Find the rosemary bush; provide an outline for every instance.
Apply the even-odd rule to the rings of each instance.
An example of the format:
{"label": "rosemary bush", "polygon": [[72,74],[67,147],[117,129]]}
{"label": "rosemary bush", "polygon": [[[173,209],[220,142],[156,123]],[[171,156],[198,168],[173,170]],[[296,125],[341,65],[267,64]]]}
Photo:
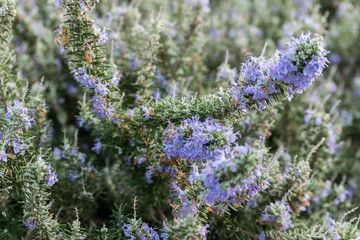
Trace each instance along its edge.
{"label": "rosemary bush", "polygon": [[360,239],[358,183],[360,179],[359,124],[360,72],[357,67],[360,61],[360,3],[355,0],[265,0],[179,0],[173,1],[151,0],[0,0],[0,239],[96,239],[101,240],[128,239],[289,239]]}

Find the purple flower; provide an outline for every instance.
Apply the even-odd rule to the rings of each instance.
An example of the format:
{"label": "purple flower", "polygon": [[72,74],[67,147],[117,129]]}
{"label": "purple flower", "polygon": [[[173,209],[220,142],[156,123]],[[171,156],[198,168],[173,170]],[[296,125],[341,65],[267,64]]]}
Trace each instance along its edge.
{"label": "purple flower", "polygon": [[54,159],[57,160],[61,159],[62,157],[62,152],[59,147],[54,147]]}
{"label": "purple flower", "polygon": [[289,204],[286,202],[277,200],[275,203],[272,203],[266,207],[262,214],[262,220],[266,222],[275,226],[280,227],[281,230],[287,230],[288,228],[293,226],[290,213],[291,211]]}
{"label": "purple flower", "polygon": [[58,8],[62,8],[61,4],[62,0],[55,0],[55,6]]}
{"label": "purple flower", "polygon": [[240,75],[243,79],[247,79],[248,83],[253,83],[260,84],[267,77],[266,74],[269,62],[267,61],[262,57],[258,58],[254,57],[250,54],[249,60],[242,64],[241,72],[241,75]]}
{"label": "purple flower", "polygon": [[332,124],[328,124],[328,138],[327,145],[329,149],[330,154],[335,154],[339,149],[339,144],[337,144],[337,141],[339,137],[335,132],[333,128]]}
{"label": "purple flower", "polygon": [[96,25],[93,21],[92,29],[94,30],[94,34],[98,37],[98,39],[97,43],[101,45],[103,45],[108,39],[108,34],[107,36],[106,28],[103,28],[102,32],[101,29],[101,28],[97,26]]}
{"label": "purple flower", "polygon": [[328,62],[326,56],[328,53],[320,44],[321,39],[318,37],[312,38],[311,33],[303,34],[298,38],[293,38],[292,42],[289,43],[289,47],[284,52],[280,52],[278,60],[272,69],[272,77],[276,80],[281,81],[289,86],[288,92],[292,93],[301,93],[312,84],[313,80],[321,75]]}
{"label": "purple flower", "polygon": [[74,156],[76,156],[78,151],[77,150],[75,147],[72,147],[72,150],[69,152]]}
{"label": "purple flower", "polygon": [[144,157],[138,158],[137,160],[137,164],[144,164],[142,163],[146,162],[147,159],[145,158],[145,154]]}
{"label": "purple flower", "polygon": [[95,153],[99,154],[102,147],[102,145],[100,141],[100,138],[96,138],[95,141],[94,148],[93,146],[92,151],[97,152]]}
{"label": "purple flower", "polygon": [[255,161],[250,159],[260,159],[262,154],[260,150],[250,149],[246,146],[236,146],[230,153],[217,156],[215,160],[211,162],[207,162],[201,173],[201,178],[207,190],[202,194],[204,203],[214,206],[223,211],[227,208],[228,203],[238,206],[246,200],[252,199],[257,194],[268,186],[270,178],[262,177],[261,166]]}
{"label": "purple flower", "polygon": [[71,181],[74,182],[76,177],[76,174],[74,170],[70,170],[69,172],[69,176]]}
{"label": "purple flower", "polygon": [[84,119],[81,117],[77,117],[76,120],[77,125],[79,128],[83,127],[84,123]]}
{"label": "purple flower", "polygon": [[85,3],[81,0],[80,1],[80,7],[82,12],[87,12],[89,9]]}
{"label": "purple flower", "polygon": [[0,160],[4,162],[7,162],[7,155],[4,150],[1,150],[0,153]]}
{"label": "purple flower", "polygon": [[258,240],[265,240],[266,238],[266,236],[263,230],[260,235],[259,233]]}
{"label": "purple flower", "polygon": [[360,90],[355,90],[354,92],[354,96],[357,98],[360,98]]}
{"label": "purple flower", "polygon": [[19,139],[13,139],[12,142],[13,147],[15,155],[16,154],[20,152],[20,147],[21,143]]}
{"label": "purple flower", "polygon": [[93,167],[91,162],[88,162],[87,165],[88,170],[91,171],[96,169]]}
{"label": "purple flower", "polygon": [[155,167],[158,172],[161,173],[163,171],[163,167],[160,165],[156,165]]}
{"label": "purple flower", "polygon": [[103,45],[108,39],[108,35],[105,28],[104,28],[102,32],[100,33],[99,37],[98,44]]}
{"label": "purple flower", "polygon": [[52,166],[51,168],[51,164],[47,165],[46,167],[48,171],[47,185],[49,186],[53,186],[55,183],[56,182],[58,181],[56,173],[54,172]]}
{"label": "purple flower", "polygon": [[141,60],[137,57],[129,57],[129,64],[130,68],[134,70],[138,67],[139,67],[143,64],[141,64]]}
{"label": "purple flower", "polygon": [[96,77],[92,76],[87,74],[87,70],[83,68],[79,68],[72,71],[74,77],[76,81],[80,83],[84,86],[86,90],[89,90],[91,88],[95,88],[96,86],[96,82],[99,82]]}
{"label": "purple flower", "polygon": [[95,110],[99,118],[103,118],[112,119],[114,116],[115,110],[113,106],[104,98],[96,95],[97,96],[93,96],[93,107]]}
{"label": "purple flower", "polygon": [[153,180],[151,180],[151,176],[152,176],[155,170],[153,166],[149,166],[148,165],[147,170],[145,174],[145,178],[146,182],[150,184],[151,183],[153,183]]}
{"label": "purple flower", "polygon": [[155,229],[151,227],[149,227],[147,223],[143,223],[140,218],[139,220],[134,219],[130,219],[130,223],[128,224],[125,223],[122,228],[124,232],[125,237],[127,237],[127,239],[133,239],[160,240],[159,236]]}
{"label": "purple flower", "polygon": [[261,109],[265,107],[265,101],[269,98],[269,94],[277,93],[276,86],[276,82],[270,78],[270,70],[273,64],[273,61],[266,61],[263,57],[257,58],[250,56],[249,60],[243,63],[240,73],[240,79],[244,80],[241,82],[232,81],[232,85],[231,92],[234,99],[240,109],[247,109],[246,104],[251,103],[251,100],[257,100],[258,103],[261,103],[260,107]]}
{"label": "purple flower", "polygon": [[160,86],[160,87],[164,89],[168,87],[168,83],[164,76],[162,74],[160,69],[157,69],[157,73],[156,75],[157,79],[156,79]]}
{"label": "purple flower", "polygon": [[199,168],[198,170],[198,165],[194,164],[192,166],[193,169],[190,174],[189,179],[190,183],[192,183],[196,180],[199,180],[200,179]]}
{"label": "purple flower", "polygon": [[347,199],[351,199],[353,196],[355,192],[353,189],[349,188],[350,189],[345,189],[343,185],[340,185],[338,188],[338,195],[335,200],[335,204],[338,205],[343,202]]}
{"label": "purple flower", "polygon": [[56,238],[58,239],[62,239],[62,232],[59,232]]}
{"label": "purple flower", "polygon": [[233,84],[235,83],[237,75],[237,70],[236,68],[230,69],[228,65],[225,65],[221,66],[220,70],[217,75],[217,79],[221,80],[219,81],[225,80],[231,82]]}
{"label": "purple flower", "polygon": [[335,240],[339,240],[342,238],[340,238],[338,230],[335,227],[336,223],[329,215],[327,219],[328,230],[328,234],[330,234],[332,238],[331,239]]}
{"label": "purple flower", "polygon": [[134,116],[135,112],[134,109],[128,109],[126,115],[125,113],[125,117],[128,119],[129,119],[133,118],[131,117]]}
{"label": "purple flower", "polygon": [[327,219],[328,227],[328,233],[330,233],[331,234],[333,230],[335,225],[335,222],[329,215]]}
{"label": "purple flower", "polygon": [[[352,114],[347,111],[345,109],[341,111],[342,119],[343,126],[344,124],[345,126],[351,123],[353,118]],[[0,138],[1,140],[1,136]]]}
{"label": "purple flower", "polygon": [[95,86],[95,93],[99,94],[101,96],[105,96],[109,94],[109,89],[106,87],[110,85],[106,83],[104,84],[101,83],[102,79],[98,78],[97,77],[97,82]]}
{"label": "purple flower", "polygon": [[168,157],[178,157],[192,161],[203,160],[212,160],[215,156],[220,154],[223,152],[230,152],[230,146],[235,143],[238,133],[233,133],[232,127],[227,127],[214,120],[210,117],[203,122],[196,116],[192,118],[184,120],[178,127],[171,123],[170,122],[167,128],[163,133],[164,141],[164,150]]}
{"label": "purple flower", "polygon": [[208,228],[211,226],[208,224],[207,224],[203,226],[200,231],[201,236],[205,237],[202,239],[206,240],[206,236],[209,232]]}
{"label": "purple flower", "polygon": [[341,60],[341,56],[339,54],[335,53],[334,53],[329,56],[331,57],[329,57],[331,62],[335,64],[339,64]]}
{"label": "purple flower", "polygon": [[[29,111],[23,104],[23,102],[19,102],[19,101],[15,99],[14,101],[14,105],[7,108],[7,112],[4,117],[10,123],[14,123],[18,125],[20,126],[18,127],[24,127],[27,129],[31,127],[31,122],[33,122],[35,120],[29,116]],[[17,123],[21,122],[21,124],[20,125]]]}
{"label": "purple flower", "polygon": [[153,90],[153,97],[156,102],[159,101],[160,101],[161,97],[161,93],[159,89],[155,89],[157,90]]}
{"label": "purple flower", "polygon": [[24,222],[25,226],[29,229],[35,229],[35,222],[37,221],[33,220],[24,220]]}
{"label": "purple flower", "polygon": [[323,120],[319,117],[318,116],[315,120],[315,125],[319,126],[320,124],[321,126],[322,121]]}
{"label": "purple flower", "polygon": [[79,157],[80,160],[83,165],[85,163],[86,155],[87,154],[81,153]]}
{"label": "purple flower", "polygon": [[170,236],[168,232],[167,234],[165,227],[164,229],[163,227],[162,232],[160,235],[160,238],[164,240],[170,239],[169,238]]}
{"label": "purple flower", "polygon": [[312,111],[309,109],[308,109],[305,111],[306,113],[304,117],[305,124],[306,122],[307,124],[310,120],[312,115]]}
{"label": "purple flower", "polygon": [[113,86],[117,86],[122,76],[118,71],[115,71],[113,75],[111,80],[110,81]]}
{"label": "purple flower", "polygon": [[145,119],[149,119],[153,117],[149,116],[153,114],[153,109],[151,107],[149,108],[142,106],[141,107],[143,112],[144,112],[143,116]]}
{"label": "purple flower", "polygon": [[248,106],[256,105],[261,109],[265,108],[270,95],[277,92],[277,86],[285,86],[290,100],[294,93],[301,93],[311,85],[315,78],[321,76],[322,72],[327,65],[328,61],[326,57],[328,53],[321,45],[321,38],[316,35],[313,39],[310,33],[306,34],[302,34],[299,38],[294,38],[287,49],[277,53],[276,58],[268,60],[262,57],[255,58],[250,55],[249,60],[242,65],[240,77],[240,81],[234,82],[231,91],[235,105],[240,109],[248,110]]}

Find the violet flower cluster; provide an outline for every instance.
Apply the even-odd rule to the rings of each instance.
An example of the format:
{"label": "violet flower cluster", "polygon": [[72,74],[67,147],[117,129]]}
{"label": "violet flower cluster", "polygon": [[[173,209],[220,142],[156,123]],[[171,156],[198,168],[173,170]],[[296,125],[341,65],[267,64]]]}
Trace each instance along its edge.
{"label": "violet flower cluster", "polygon": [[288,91],[291,96],[294,93],[301,93],[309,87],[315,79],[322,75],[323,70],[327,67],[328,60],[325,56],[329,53],[320,45],[320,37],[316,35],[313,39],[310,32],[306,34],[302,34],[299,38],[293,38],[293,41],[289,43],[287,50],[279,53],[279,57],[275,66],[273,67],[271,76],[276,80],[280,81],[288,85]]}
{"label": "violet flower cluster", "polygon": [[334,219],[332,219],[329,215],[326,222],[327,224],[327,234],[330,235],[331,239],[336,240],[340,240],[341,238],[340,234],[339,236],[339,232],[336,228],[336,223]]}
{"label": "violet flower cluster", "polygon": [[29,129],[34,121],[34,118],[31,117],[30,112],[28,108],[24,106],[23,102],[21,102],[15,99],[14,104],[7,107],[7,112],[3,115],[9,125],[4,125],[4,129],[1,129],[0,136],[0,160],[7,163],[8,158],[14,159],[17,154],[24,156],[26,148],[29,145],[18,137],[20,136],[13,133],[18,131],[22,132],[25,128],[25,130]]}
{"label": "violet flower cluster", "polygon": [[122,227],[124,231],[124,233],[127,239],[132,240],[138,239],[145,240],[158,240],[160,239],[158,234],[154,228],[150,227],[147,223],[142,223],[141,219],[137,219],[133,218],[134,219],[130,219],[130,223],[128,224],[125,223]]}
{"label": "violet flower cluster", "polygon": [[172,215],[178,218],[182,218],[185,217],[190,214],[197,215],[198,211],[198,206],[197,202],[190,199],[187,195],[186,189],[184,190],[179,187],[175,181],[172,181],[170,185],[172,192],[173,193],[169,196],[174,199],[173,204],[173,206]]}
{"label": "violet flower cluster", "polygon": [[31,123],[35,120],[31,117],[30,117],[28,108],[25,107],[23,103],[15,99],[13,105],[8,107],[7,112],[4,116],[10,125],[11,124],[15,125],[19,128],[24,128],[28,129],[31,127]]}
{"label": "violet flower cluster", "polygon": [[53,186],[55,183],[56,182],[58,181],[57,176],[54,170],[51,165],[52,164],[48,164],[46,167],[48,171],[47,185],[49,186]]}
{"label": "violet flower cluster", "polygon": [[[25,153],[26,148],[27,150],[28,144],[26,144],[26,143],[15,137],[16,138],[7,137],[7,139],[3,139],[1,144],[2,150],[0,150],[0,160],[4,162],[7,162],[8,157],[14,159],[17,154],[19,154],[24,157]],[[5,151],[5,149],[10,150],[10,149],[13,151]]]}
{"label": "violet flower cluster", "polygon": [[262,151],[260,150],[250,148],[247,144],[242,146],[236,146],[227,154],[221,154],[213,161],[207,163],[201,173],[201,179],[207,190],[202,194],[203,201],[211,206],[217,206],[217,208],[223,211],[227,208],[227,204],[229,203],[237,207],[245,201],[247,201],[251,199],[258,193],[269,186],[269,182],[271,178],[263,174],[261,163],[258,163],[262,156]]}
{"label": "violet flower cluster", "polygon": [[28,229],[35,229],[35,225],[36,221],[35,219],[31,220],[25,220],[23,221],[25,225]]}
{"label": "violet flower cluster", "polygon": [[265,224],[272,225],[282,230],[286,230],[293,226],[291,219],[290,211],[291,213],[292,211],[288,203],[286,202],[277,200],[275,203],[272,203],[266,207],[262,214],[262,220]]}
{"label": "violet flower cluster", "polygon": [[310,86],[315,79],[320,76],[327,65],[328,61],[326,57],[328,53],[320,44],[321,40],[319,36],[312,37],[310,33],[302,34],[299,38],[293,38],[286,50],[277,52],[276,56],[268,60],[263,57],[255,57],[251,56],[247,62],[243,63],[240,76],[240,81],[235,82],[231,89],[233,100],[239,109],[249,110],[247,106],[253,103],[258,103],[258,109],[264,109],[269,101],[272,95],[278,93],[283,86],[291,99],[294,93],[301,93]]}
{"label": "violet flower cluster", "polygon": [[67,160],[72,161],[70,165],[69,167],[68,165],[69,170],[66,174],[70,179],[71,182],[75,182],[75,180],[80,179],[84,180],[87,176],[91,175],[95,170],[94,166],[93,166],[91,161],[87,160],[86,159],[86,154],[79,151],[79,148],[75,147],[71,147],[67,142],[64,146],[64,150],[59,149],[61,148],[55,147],[54,152],[54,158],[57,160]]}
{"label": "violet flower cluster", "polygon": [[[74,75],[75,80],[84,86],[86,90],[93,89],[95,94],[92,98],[92,104],[93,108],[97,114],[98,117],[101,118],[111,119],[115,122],[117,122],[117,118],[114,116],[115,112],[114,108],[106,97],[110,94],[111,83],[107,82],[104,82],[103,79],[88,74],[88,70],[84,68],[80,68],[72,71]],[[111,82],[117,83],[119,80],[119,75],[115,73]]]}
{"label": "violet flower cluster", "polygon": [[211,118],[207,118],[205,121],[201,121],[197,115],[195,117],[185,120],[178,126],[170,122],[163,134],[164,138],[164,151],[169,158],[176,157],[192,161],[207,160],[213,160],[218,154],[229,152],[231,147],[235,142],[239,135],[238,133],[234,133],[231,127],[225,126],[219,122]]}

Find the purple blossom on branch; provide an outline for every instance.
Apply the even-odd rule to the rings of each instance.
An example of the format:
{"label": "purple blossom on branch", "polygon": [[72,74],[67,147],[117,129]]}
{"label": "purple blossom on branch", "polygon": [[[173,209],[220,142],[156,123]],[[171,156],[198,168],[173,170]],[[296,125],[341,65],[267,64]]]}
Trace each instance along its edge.
{"label": "purple blossom on branch", "polygon": [[152,117],[150,116],[154,114],[153,109],[154,108],[149,107],[151,108],[144,107],[146,106],[141,106],[143,113],[144,113],[143,116],[146,120],[152,118]]}
{"label": "purple blossom on branch", "polygon": [[215,206],[221,210],[226,210],[228,202],[236,206],[242,204],[245,200],[249,200],[262,190],[268,187],[270,178],[262,177],[261,166],[253,159],[259,159],[259,155],[261,153],[251,149],[246,145],[244,146],[237,146],[229,153],[220,155],[212,162],[207,162],[204,169],[202,170],[201,177],[204,184],[207,189],[203,194],[203,201],[211,206]]}
{"label": "purple blossom on branch", "polygon": [[36,221],[34,220],[24,220],[24,222],[25,226],[29,229],[35,229],[35,225]]}
{"label": "purple blossom on branch", "polygon": [[259,233],[258,239],[261,240],[265,240],[266,238],[266,236],[263,230],[260,235]]}
{"label": "purple blossom on branch", "polygon": [[327,65],[328,61],[326,57],[328,53],[320,44],[320,39],[318,36],[312,37],[310,32],[306,34],[302,34],[299,38],[293,38],[288,47],[285,51],[279,53],[279,57],[276,64],[272,70],[272,75],[273,79],[283,82],[289,87],[288,91],[291,93],[301,93],[311,85],[315,78],[321,76],[323,71]]}
{"label": "purple blossom on branch", "polygon": [[212,160],[217,155],[223,152],[229,152],[231,147],[235,142],[239,134],[233,132],[232,128],[223,125],[211,118],[206,119],[204,122],[199,120],[199,117],[196,116],[192,118],[184,120],[178,127],[171,123],[170,122],[163,134],[164,138],[164,150],[169,158],[172,157],[178,157],[192,161],[205,160]]}
{"label": "purple blossom on branch", "polygon": [[49,186],[53,186],[55,183],[56,182],[58,181],[56,173],[54,172],[52,167],[51,164],[48,164],[46,167],[48,171],[47,185]]}
{"label": "purple blossom on branch", "polygon": [[108,39],[108,35],[106,31],[106,28],[103,28],[102,32],[101,29],[101,28],[97,26],[96,25],[93,21],[92,29],[94,30],[94,34],[98,37],[98,41],[96,42],[100,45],[103,45]]}
{"label": "purple blossom on branch", "polygon": [[7,162],[7,152],[6,154],[4,150],[1,150],[0,153],[0,160],[4,162]]}
{"label": "purple blossom on branch", "polygon": [[124,232],[125,237],[128,239],[139,239],[156,240],[160,240],[158,233],[157,233],[155,228],[149,227],[147,223],[142,223],[141,219],[137,220],[135,219],[131,219],[131,222],[128,224],[125,223],[122,228]]}
{"label": "purple blossom on branch", "polygon": [[92,98],[93,100],[93,107],[95,110],[99,118],[105,118],[110,119],[114,118],[115,109],[114,108],[106,99],[100,96],[97,95]]}
{"label": "purple blossom on branch", "polygon": [[86,12],[89,10],[88,6],[86,5],[84,1],[80,0],[80,5],[81,11]]}
{"label": "purple blossom on branch", "polygon": [[[31,123],[35,120],[29,116],[29,110],[24,106],[23,102],[21,102],[15,99],[14,101],[14,105],[7,108],[7,112],[4,117],[8,122],[9,123],[13,123],[17,125],[19,125],[19,127],[24,127],[27,129],[31,127]],[[21,122],[21,124],[20,125],[17,123]]]}
{"label": "purple blossom on branch", "polygon": [[290,213],[291,211],[289,204],[286,202],[277,200],[275,203],[272,203],[266,207],[262,214],[262,220],[267,223],[272,224],[282,230],[286,230],[291,227],[293,226]]}
{"label": "purple blossom on branch", "polygon": [[286,89],[290,100],[294,93],[301,93],[310,86],[315,79],[320,76],[327,65],[328,61],[326,57],[328,53],[321,45],[320,37],[316,36],[312,38],[311,33],[307,34],[303,34],[298,38],[293,38],[286,50],[278,52],[276,56],[268,60],[262,57],[257,58],[250,56],[249,60],[242,65],[241,73],[240,77],[241,81],[235,82],[231,89],[233,100],[238,108],[248,110],[248,105],[258,104],[259,109],[265,109],[266,103],[270,101],[270,95],[277,93],[279,86]]}
{"label": "purple blossom on branch", "polygon": [[55,0],[55,6],[58,8],[62,8],[61,4],[62,0]]}
{"label": "purple blossom on branch", "polygon": [[95,141],[94,147],[92,149],[95,153],[99,154],[102,147],[102,145],[100,141],[100,138],[96,138]]}

